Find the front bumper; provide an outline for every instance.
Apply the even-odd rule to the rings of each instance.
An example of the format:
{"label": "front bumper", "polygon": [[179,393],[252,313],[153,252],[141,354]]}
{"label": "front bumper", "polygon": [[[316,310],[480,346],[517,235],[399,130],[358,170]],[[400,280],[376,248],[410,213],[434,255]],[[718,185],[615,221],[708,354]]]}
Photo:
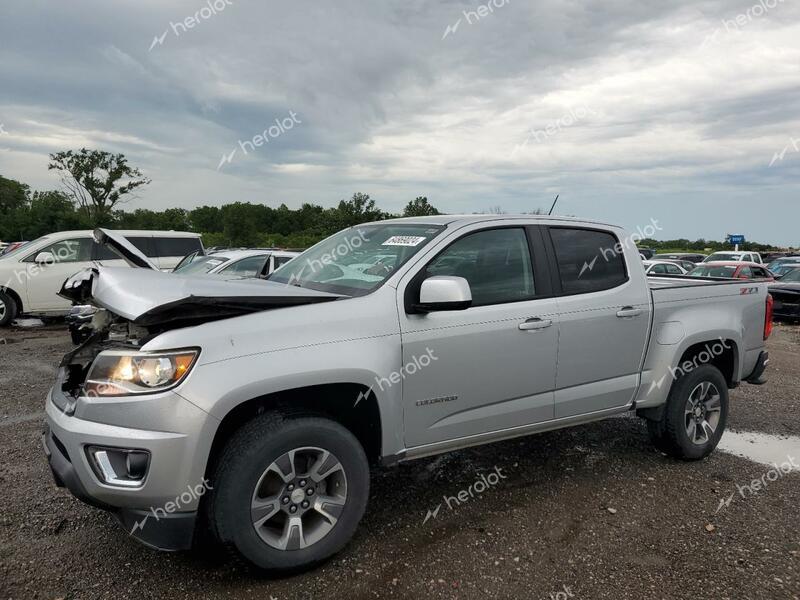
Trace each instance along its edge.
{"label": "front bumper", "polygon": [[[149,546],[164,550],[179,550],[191,547],[200,499],[205,489],[192,493],[203,480],[205,461],[196,458],[208,456],[205,444],[198,445],[208,421],[208,415],[179,396],[166,391],[160,398],[150,397],[143,402],[159,402],[163,405],[172,405],[173,413],[171,422],[162,422],[160,427],[171,431],[155,431],[148,429],[133,429],[89,420],[93,414],[109,416],[116,412],[105,402],[96,408],[79,405],[74,415],[60,409],[64,404],[63,399],[54,397],[62,394],[57,385],[49,394],[46,407],[46,424],[42,439],[45,453],[57,485],[68,489],[75,497],[92,506],[110,511],[132,536]],[[148,450],[152,459],[142,485],[138,488],[124,488],[103,483],[93,469],[86,451],[87,445]]]}
{"label": "front bumper", "polygon": [[77,473],[65,448],[46,425],[42,437],[43,446],[56,486],[67,488],[76,498],[89,505],[111,512],[127,532],[140,542],[152,548],[167,551],[191,549],[197,517],[197,511],[167,514],[161,514],[154,509],[146,510],[127,508],[117,508],[99,501],[88,493]]}

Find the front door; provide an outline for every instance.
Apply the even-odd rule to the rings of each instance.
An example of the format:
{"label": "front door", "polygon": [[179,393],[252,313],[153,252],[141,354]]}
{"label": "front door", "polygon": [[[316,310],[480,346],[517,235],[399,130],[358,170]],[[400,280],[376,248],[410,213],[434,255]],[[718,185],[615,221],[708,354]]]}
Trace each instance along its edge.
{"label": "front door", "polygon": [[57,295],[67,278],[92,264],[92,239],[88,237],[82,237],[58,241],[25,258],[25,263],[33,263],[36,256],[42,252],[49,252],[54,260],[38,265],[30,265],[28,269],[27,287],[28,303],[25,311],[37,312],[66,311],[70,308],[71,302]]}
{"label": "front door", "polygon": [[433,275],[450,275],[463,277],[469,282],[473,298],[472,306],[464,310],[440,311],[423,314],[406,314],[401,305],[402,371],[395,379],[402,384],[407,448],[545,421],[553,418],[553,396],[559,327],[555,299],[542,297],[547,278],[545,273],[535,273],[531,250],[538,229],[527,230],[522,226],[467,231],[423,267],[424,273],[414,278],[418,281]]}

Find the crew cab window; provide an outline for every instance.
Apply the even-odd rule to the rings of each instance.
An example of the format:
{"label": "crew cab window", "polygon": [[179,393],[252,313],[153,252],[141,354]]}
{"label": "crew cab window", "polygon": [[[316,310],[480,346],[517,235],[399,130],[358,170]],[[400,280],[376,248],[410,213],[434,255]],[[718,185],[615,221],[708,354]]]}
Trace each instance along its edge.
{"label": "crew cab window", "polygon": [[[156,258],[157,256],[151,237],[127,237],[128,241],[133,245],[148,258]],[[184,256],[190,253],[189,251]],[[194,252],[195,250],[190,251]]]}
{"label": "crew cab window", "polygon": [[677,266],[673,265],[666,265],[666,272],[669,274],[674,275],[678,275],[682,274],[680,269]]}
{"label": "crew cab window", "polygon": [[92,260],[92,246],[93,240],[90,238],[79,238],[63,240],[42,248],[25,259],[25,262],[33,262],[38,254],[44,252],[48,252],[53,255],[55,263],[88,262]]}
{"label": "crew cab window", "polygon": [[657,264],[659,265],[654,265],[650,272],[654,274],[666,274],[666,269],[664,265],[662,264]]}
{"label": "crew cab window", "polygon": [[747,278],[749,279],[753,277],[753,273],[751,268],[747,266],[741,268],[738,274],[739,279],[740,278]]}
{"label": "crew cab window", "polygon": [[594,292],[614,288],[626,282],[628,278],[622,249],[616,237],[608,232],[564,227],[550,227],[550,233],[554,245],[563,292],[569,294]]}
{"label": "crew cab window", "polygon": [[772,276],[765,270],[766,269],[755,267],[753,267],[753,271],[755,275],[755,277],[760,278],[768,278]]}
{"label": "crew cab window", "polygon": [[528,241],[524,230],[520,228],[509,228],[476,232],[465,236],[452,244],[426,267],[426,276],[457,276],[465,278],[469,283],[473,299],[472,305],[476,306],[514,302],[531,299],[535,296],[534,280]]}
{"label": "crew cab window", "polygon": [[152,240],[154,244],[157,257],[182,257],[194,251],[201,251],[202,247],[199,238],[190,237],[186,238],[182,237],[178,238],[160,237],[154,237]]}
{"label": "crew cab window", "polygon": [[226,275],[235,275],[245,277],[256,277],[260,275],[264,266],[265,261],[267,258],[266,254],[242,259],[224,268],[223,271]]}

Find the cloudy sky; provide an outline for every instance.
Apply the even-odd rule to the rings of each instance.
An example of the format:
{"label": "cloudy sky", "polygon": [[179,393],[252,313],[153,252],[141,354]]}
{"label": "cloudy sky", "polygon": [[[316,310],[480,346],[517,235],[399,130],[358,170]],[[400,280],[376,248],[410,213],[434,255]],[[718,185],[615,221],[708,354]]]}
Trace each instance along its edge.
{"label": "cloudy sky", "polygon": [[44,190],[59,187],[56,175],[47,171],[47,153],[84,146],[123,152],[154,181],[127,208],[154,208],[247,201],[295,207],[306,201],[331,206],[356,191],[369,193],[384,210],[399,211],[408,200],[422,194],[445,212],[474,212],[499,207],[510,213],[548,207],[556,193],[561,195],[557,212],[620,223],[632,229],[658,222],[660,238],[721,238],[727,233],[742,233],[755,240],[799,245],[800,235],[800,0],[720,0],[693,2],[656,0],[550,1],[403,1],[125,0],[109,1],[3,0],[0,13],[0,173]]}

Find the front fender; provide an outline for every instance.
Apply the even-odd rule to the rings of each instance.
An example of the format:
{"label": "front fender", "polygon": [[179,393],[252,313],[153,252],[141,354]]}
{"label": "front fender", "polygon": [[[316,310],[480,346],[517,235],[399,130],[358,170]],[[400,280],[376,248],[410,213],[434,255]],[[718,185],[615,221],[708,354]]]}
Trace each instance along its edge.
{"label": "front fender", "polygon": [[377,399],[381,422],[383,454],[394,454],[403,448],[402,422],[402,382],[395,385],[386,385],[385,379],[401,365],[401,345],[399,333],[384,336],[261,353],[198,366],[179,393],[221,421],[232,410],[241,404],[258,397],[310,386],[343,383],[356,384],[371,388]]}

